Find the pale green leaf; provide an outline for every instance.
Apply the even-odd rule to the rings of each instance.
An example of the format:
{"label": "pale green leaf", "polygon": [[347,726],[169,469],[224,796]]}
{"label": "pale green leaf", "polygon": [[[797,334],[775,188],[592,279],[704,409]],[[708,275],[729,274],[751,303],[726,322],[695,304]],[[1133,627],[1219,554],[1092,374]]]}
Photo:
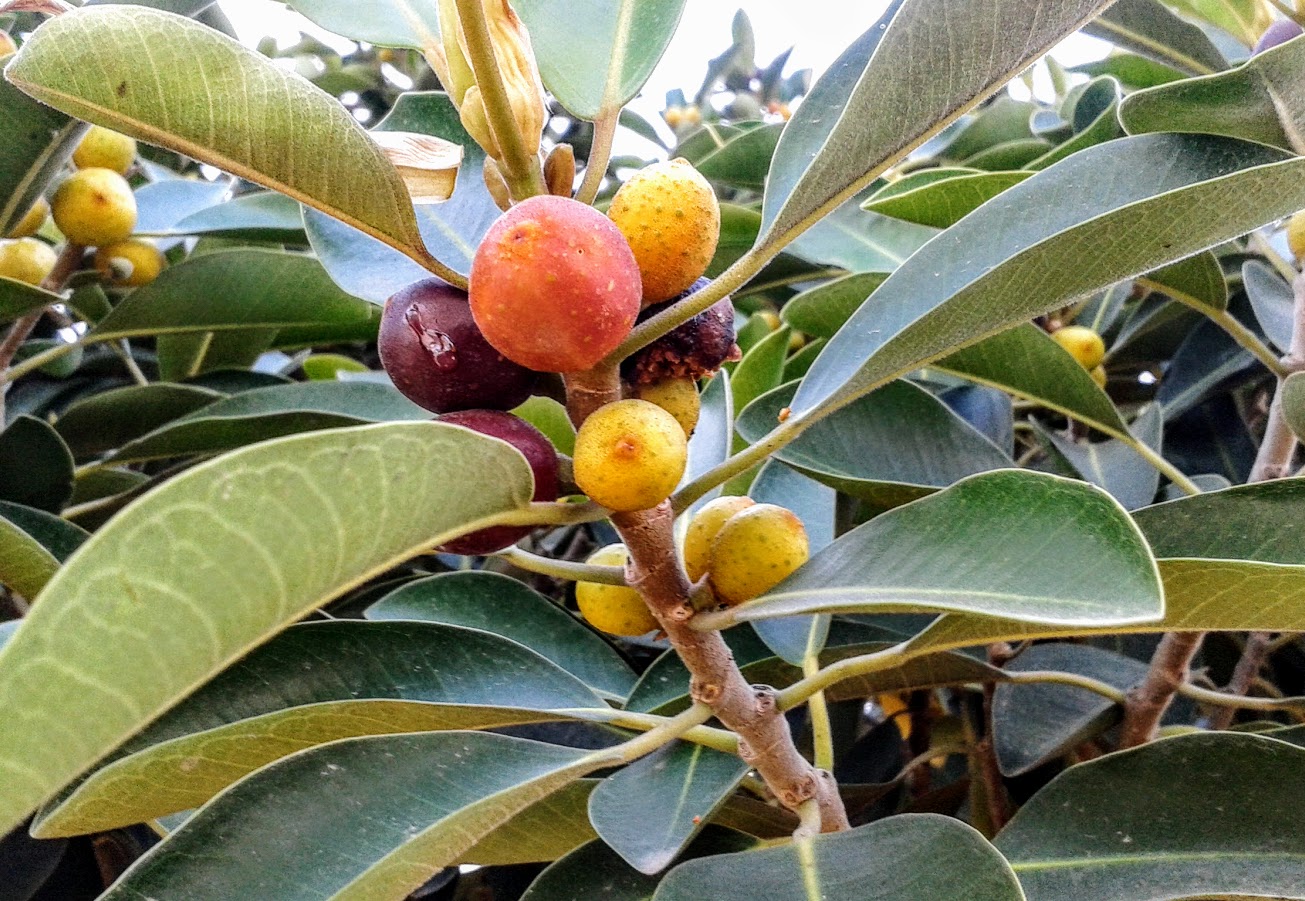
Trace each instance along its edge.
{"label": "pale green leaf", "polygon": [[1119,0],[1083,29],[1086,33],[1131,50],[1147,58],[1196,76],[1219,71],[1227,67],[1224,57],[1201,29],[1176,15],[1158,0]]}
{"label": "pale green leaf", "polygon": [[[15,727],[0,733],[0,830],[7,830],[83,771],[235,660],[311,610],[406,559],[501,514],[521,509],[530,499],[532,480],[523,456],[508,444],[439,423],[397,423],[315,433],[263,443],[197,466],[130,504],[76,552],[44,589],[19,632],[0,654],[0,699]],[[112,640],[105,640],[105,622],[112,622]]]}
{"label": "pale green leaf", "polygon": [[[864,209],[892,217],[936,228],[947,228],[982,204],[1003,191],[1029,177],[1033,173],[1024,171],[979,172],[960,168],[947,178],[938,178],[934,169],[912,174],[890,185],[891,193],[882,191],[873,195],[861,205]],[[922,181],[917,177],[926,173],[934,176],[916,188],[913,181]]]}

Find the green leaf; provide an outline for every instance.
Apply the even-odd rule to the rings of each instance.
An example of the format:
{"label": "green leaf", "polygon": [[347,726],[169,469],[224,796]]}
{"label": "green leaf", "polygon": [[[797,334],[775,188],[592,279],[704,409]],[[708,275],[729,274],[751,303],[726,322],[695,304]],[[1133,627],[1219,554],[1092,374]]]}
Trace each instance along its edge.
{"label": "green leaf", "polygon": [[[339,621],[293,626],[216,677],[113,754],[109,762],[41,812],[31,829],[42,837],[70,836],[118,828],[199,806],[233,782],[275,760],[325,742],[369,734],[487,728],[561,718],[547,713],[550,709],[603,708],[601,700],[574,678],[513,641],[481,631],[419,622],[368,623]],[[403,659],[401,673],[391,664]]]}
{"label": "green leaf", "polygon": [[1084,74],[1090,77],[1109,75],[1114,77],[1127,87],[1133,89],[1147,88],[1180,80],[1184,77],[1183,73],[1165,64],[1134,54],[1117,50],[1105,58],[1072,67],[1069,71]]}
{"label": "green leaf", "polygon": [[[217,672],[311,610],[407,558],[527,504],[532,491],[529,467],[514,447],[463,429],[432,423],[399,423],[315,433],[260,444],[194,467],[129,505],[74,554],[46,587],[19,632],[0,653],[0,702],[24,728],[0,732],[0,830],[5,831],[112,749],[143,728]],[[102,641],[104,621],[113,621],[114,641]],[[70,721],[78,724],[75,740],[65,729]]]}
{"label": "green leaf", "polygon": [[[1107,698],[1081,688],[1047,682],[1026,684],[997,684],[992,700],[993,744],[1001,772],[1008,777],[1022,775],[1098,736],[1119,721],[1123,709]],[[1062,643],[1046,643],[1032,646],[1023,651],[1005,667],[1012,672],[1045,671],[1074,673],[1103,681],[1121,690],[1126,690],[1141,682],[1149,670],[1145,663],[1093,646]]]}
{"label": "green leaf", "polygon": [[1127,427],[1113,403],[1080,364],[1041,329],[1031,324],[1022,324],[956,352],[932,364],[931,368],[949,372],[980,384],[989,385],[1043,405],[1108,433],[1127,432]]}
{"label": "green leaf", "polygon": [[[1118,439],[1101,442],[1078,442],[1039,426],[1039,431],[1050,441],[1055,451],[1084,479],[1108,492],[1127,509],[1131,510],[1153,503],[1159,486],[1159,472],[1128,442]],[[1140,442],[1159,453],[1163,442],[1163,419],[1161,406],[1149,403],[1141,412],[1128,431]]]}
{"label": "green leaf", "polygon": [[1141,284],[1162,292],[1185,305],[1207,314],[1226,310],[1228,305],[1228,291],[1227,282],[1218,259],[1213,252],[1206,251],[1141,276],[1136,280]]}
{"label": "green leaf", "polygon": [[5,70],[8,80],[40,101],[75,116],[187,155],[288,195],[364,231],[413,258],[429,263],[405,185],[394,167],[343,106],[327,94],[232,39],[190,19],[148,8],[111,5],[74,10],[44,22]]}
{"label": "green leaf", "polygon": [[0,324],[5,324],[29,313],[63,301],[59,295],[28,284],[0,276]]}
{"label": "green leaf", "polygon": [[1284,415],[1289,426],[1298,437],[1305,436],[1305,378],[1302,373],[1294,373],[1283,383],[1282,392],[1282,401]]}
{"label": "green leaf", "polygon": [[1259,325],[1271,342],[1281,351],[1286,352],[1290,347],[1293,326],[1294,296],[1292,286],[1267,264],[1258,260],[1248,260],[1242,267],[1243,284]]}
{"label": "green leaf", "polygon": [[[909,175],[889,185],[890,191],[880,191],[863,203],[863,208],[884,215],[940,229],[949,227],[986,201],[1030,176],[1032,172],[1018,171],[981,172],[967,169],[956,169],[946,178],[937,177],[939,170],[927,170]],[[918,177],[927,173],[931,177],[926,180]]]}
{"label": "green leaf", "polygon": [[[628,865],[613,851],[599,840],[578,848],[549,866],[530,886],[521,901],[587,901],[600,897],[605,901],[648,901],[660,881],[658,877],[644,875]],[[691,858],[748,850],[756,841],[741,833],[718,826],[708,826],[687,850],[686,855]]]}
{"label": "green leaf", "polygon": [[[689,482],[726,460],[730,454],[734,432],[734,411],[729,373],[722,368],[701,392],[699,421],[688,443],[688,457],[683,482]],[[718,486],[691,505],[684,520],[686,524],[696,510],[722,493]]]}
{"label": "green leaf", "polygon": [[39,542],[16,524],[5,518],[0,518],[0,585],[4,585],[25,598],[34,598],[58,569],[60,561]]}
{"label": "green leaf", "polygon": [[400,47],[426,51],[442,49],[436,3],[431,0],[378,0],[362,5],[346,0],[285,0],[285,4],[330,32],[349,38],[384,47]]}
{"label": "green leaf", "polygon": [[[1215,245],[1305,205],[1305,160],[1286,157],[1272,148],[1208,136],[1154,135],[1117,140],[1083,150],[1003,193],[934,239],[894,272],[876,292],[876,303],[862,307],[830,342],[810,370],[792,404],[799,417],[838,406],[947,353],[1113,283]],[[1181,233],[1157,227],[1155,222],[1183,221]],[[1114,240],[1123,232],[1132,236],[1128,243]],[[1089,194],[1081,192],[1084,183],[1096,186]]]}
{"label": "green leaf", "polygon": [[219,331],[191,331],[159,334],[154,340],[161,378],[170,381],[184,381],[210,371],[225,369],[247,369],[253,366],[261,355],[271,349],[278,332],[274,329],[254,327]]}
{"label": "green leaf", "polygon": [[1269,20],[1266,16],[1272,16],[1257,0],[1169,0],[1172,6],[1182,13],[1206,22],[1227,32],[1247,47],[1251,47],[1257,40]]}
{"label": "green leaf", "polygon": [[747,350],[744,356],[732,373],[730,382],[733,408],[742,411],[755,399],[779,386],[792,332],[786,327],[782,327],[770,333],[755,345]]}
{"label": "green leaf", "polygon": [[25,532],[34,539],[60,562],[66,560],[90,535],[78,526],[50,513],[31,507],[0,501],[0,516]]}
{"label": "green leaf", "polygon": [[520,643],[610,697],[626,698],[636,681],[633,673],[620,655],[611,646],[552,601],[518,581],[507,576],[486,572],[445,573],[411,582],[386,595],[365,611],[369,620],[417,620],[488,631]]}
{"label": "green leaf", "polygon": [[827,214],[803,233],[792,245],[793,251],[806,259],[852,271],[892,270],[936,234],[933,229],[866,211],[861,206],[865,198],[863,191]]}
{"label": "green leaf", "polygon": [[[718,628],[738,622],[799,614],[828,613],[959,611],[1044,623],[1115,624],[1145,622],[1160,618],[1165,610],[1158,572],[1141,533],[1125,513],[1106,493],[1078,482],[1018,469],[974,475],[939,493],[888,512],[847,533],[760,599],[698,619],[704,628]],[[1020,561],[1045,555],[1060,562],[1056,567],[1027,567]],[[928,556],[914,551],[926,535],[931,543]]]}
{"label": "green leaf", "polygon": [[[8,234],[62,169],[84,133],[84,125],[45,105],[35,101],[0,77],[0,133],[6,137],[0,147],[0,235]],[[13,57],[0,57],[0,63],[8,62]]]}
{"label": "green leaf", "polygon": [[535,395],[513,410],[513,414],[532,424],[545,435],[559,452],[569,456],[573,455],[576,431],[563,404],[549,397]]}
{"label": "green leaf", "polygon": [[546,0],[517,0],[514,7],[528,28],[544,84],[571,114],[589,120],[614,113],[637,95],[675,35],[686,0],[623,0],[617,3],[594,0],[569,3],[564,10]]}
{"label": "green leaf", "polygon": [[863,272],[839,277],[798,293],[785,304],[781,313],[784,322],[800,332],[819,337],[831,337],[868,298],[888,276],[889,272]]}
{"label": "green leaf", "polygon": [[165,233],[180,219],[212,207],[227,198],[232,188],[231,181],[224,179],[211,182],[201,180],[171,179],[147,183],[136,189],[137,221],[135,230],[139,233]]}
{"label": "green leaf", "polygon": [[1213,321],[1199,322],[1173,353],[1155,398],[1162,408],[1166,420],[1179,416],[1235,383],[1241,376],[1251,374],[1261,366],[1256,358]]}
{"label": "green leaf", "polygon": [[55,423],[55,429],[68,445],[75,457],[87,457],[113,449],[142,436],[176,419],[221,399],[223,395],[215,391],[194,386],[162,383],[118,388],[92,395],[71,405]]}
{"label": "green leaf", "polygon": [[1298,153],[1304,149],[1305,103],[1301,88],[1302,72],[1305,67],[1305,40],[1295,39],[1255,55],[1242,65],[1232,70],[1135,92],[1121,104],[1119,119],[1130,134],[1166,131],[1181,131],[1223,135],[1268,144]]}
{"label": "green leaf", "polygon": [[[1074,136],[1027,163],[1026,168],[1033,170],[1044,169],[1072,154],[1094,145],[1120,137],[1124,132],[1118,121],[1117,111],[1122,92],[1120,85],[1113,77],[1107,76],[1097,79],[1086,86],[1075,108],[1075,119],[1084,109],[1083,98],[1090,96],[1094,88],[1099,88],[1107,99],[1091,122],[1077,131]],[[1087,111],[1092,112],[1097,106],[1088,106]]]}
{"label": "green leaf", "polygon": [[20,414],[0,434],[0,500],[55,513],[59,512],[72,496],[74,471],[72,454],[52,426],[43,420]]}
{"label": "green leaf", "polygon": [[277,240],[287,243],[301,244],[305,241],[301,206],[289,197],[275,192],[256,192],[214,205],[178,220],[170,228],[170,233],[181,235],[222,235],[234,238],[254,240]]}
{"label": "green leaf", "polygon": [[899,815],[853,830],[794,841],[784,846],[705,858],[681,864],[671,871],[658,887],[653,901],[790,901],[794,899],[860,901],[1024,901],[1024,896],[1008,864],[974,829],[954,819],[932,814]]}
{"label": "green leaf", "polygon": [[370,305],[338,289],[319,262],[307,256],[264,250],[243,249],[198,255],[163,271],[154,282],[137,289],[89,333],[92,341],[151,335],[318,325],[324,323],[352,323],[369,321],[372,312]]}
{"label": "green leaf", "polygon": [[[463,128],[456,108],[443,92],[411,92],[401,95],[376,131],[402,131],[436,136],[463,146],[463,156],[453,196],[447,202],[419,205],[417,219],[426,247],[450,269],[466,276],[480,239],[501,213],[487,191],[483,179],[484,152]],[[315,252],[343,290],[379,305],[400,289],[430,275],[422,266],[379,242],[316,210],[304,209],[304,225]]]}
{"label": "green leaf", "polygon": [[[808,429],[798,439],[776,451],[775,458],[822,483],[882,507],[891,507],[916,499],[973,474],[1011,466],[1011,461],[1002,451],[930,393],[908,381],[898,380],[882,387]],[[737,430],[749,443],[758,441],[778,423],[781,411],[790,404],[796,385],[790,383],[763,396],[746,409],[736,423]]]}
{"label": "green leaf", "polygon": [[1275,739],[1235,733],[1181,735],[1072,767],[1035,795],[998,836],[995,844],[1011,863],[1031,901],[1089,898],[1104,901],[1161,901],[1212,896],[1305,898],[1305,844],[1294,813],[1305,799],[1297,775],[1305,764],[1305,751]]}
{"label": "green leaf", "polygon": [[601,782],[589,799],[589,817],[600,837],[632,867],[648,876],[662,871],[677,858],[749,771],[749,765],[737,756],[678,740],[635,762]]}
{"label": "green leaf", "polygon": [[218,453],[251,444],[298,433],[372,422],[430,420],[430,414],[409,401],[389,384],[337,381],[296,383],[251,390],[217,401],[171,421],[137,439],[128,442],[107,458],[116,463],[141,461],[189,455]]}
{"label": "green leaf", "polygon": [[765,195],[761,247],[783,241],[792,230],[809,225],[869,184],[877,175],[1025,69],[1063,37],[1073,32],[1109,3],[1078,0],[1029,16],[1026,2],[1019,0],[919,0],[909,4],[891,3],[882,20],[854,42],[814,86],[786,128],[777,148]]}
{"label": "green leaf", "polygon": [[696,169],[709,180],[734,186],[759,190],[763,188],[783,126],[777,123],[753,128],[731,137],[725,143],[693,161]]}
{"label": "green leaf", "polygon": [[1043,158],[1053,150],[1053,146],[1049,141],[1039,138],[1029,138],[997,145],[960,161],[967,167],[987,171],[1018,170],[1032,167],[1034,161]]}
{"label": "green leaf", "polygon": [[[145,856],[102,897],[106,901],[168,896],[181,886],[193,901],[246,898],[309,899],[401,899],[467,852],[503,822],[603,764],[600,754],[485,733],[445,732],[346,739],[306,751],[269,766],[226,791]],[[320,855],[320,848],[337,846],[351,849],[351,854]]]}
{"label": "green leaf", "polygon": [[1223,70],[1227,66],[1224,57],[1201,29],[1177,16],[1157,0],[1120,0],[1083,29],[1086,33],[1135,52],[1142,56],[1192,75],[1200,75]]}
{"label": "green leaf", "polygon": [[1305,514],[1305,478],[1288,478],[1235,487],[1180,499],[1135,511],[1132,516],[1159,558],[1195,558],[1219,560],[1242,560],[1291,565],[1305,564],[1305,537],[1300,530],[1282,527],[1282,523],[1293,522]]}
{"label": "green leaf", "polygon": [[945,160],[954,161],[970,158],[996,146],[1035,137],[1032,127],[1032,119],[1039,109],[1038,105],[1027,101],[1019,101],[1006,94],[999,94],[988,103],[963,118],[956,128],[954,135],[945,136],[946,145],[941,154]]}

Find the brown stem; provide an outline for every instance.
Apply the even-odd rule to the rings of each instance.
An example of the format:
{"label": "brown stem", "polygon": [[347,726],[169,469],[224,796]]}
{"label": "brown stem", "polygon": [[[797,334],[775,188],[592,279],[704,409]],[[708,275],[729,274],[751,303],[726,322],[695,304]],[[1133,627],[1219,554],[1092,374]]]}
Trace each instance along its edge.
{"label": "brown stem", "polygon": [[[1246,696],[1257,677],[1267,658],[1272,644],[1272,634],[1267,632],[1253,632],[1248,635],[1246,644],[1224,692],[1234,696]],[[1210,728],[1217,730],[1227,729],[1232,723],[1237,711],[1235,706],[1218,707],[1209,717]]]}
{"label": "brown stem", "polygon": [[754,768],[785,807],[798,814],[803,802],[814,799],[820,807],[821,831],[828,832],[850,828],[835,782],[830,773],[818,770],[797,751],[787,721],[777,703],[777,692],[768,686],[748,685],[719,632],[694,630],[688,625],[695,612],[688,600],[691,587],[679,558],[672,532],[674,516],[668,501],[650,510],[614,514],[612,519],[632,558],[626,580],[641,593],[691,674],[690,695],[695,701],[709,705],[718,720],[740,736],[740,756]]}
{"label": "brown stem", "polygon": [[1204,632],[1170,632],[1163,636],[1152,659],[1148,673],[1143,681],[1128,692],[1124,721],[1121,729],[1120,748],[1125,749],[1146,743],[1154,738],[1160,721],[1181,685],[1188,680],[1190,663],[1201,645]]}
{"label": "brown stem", "polygon": [[613,364],[602,363],[590,370],[565,374],[568,413],[574,426],[578,428],[589,415],[600,407],[620,399],[620,386],[617,367]]}

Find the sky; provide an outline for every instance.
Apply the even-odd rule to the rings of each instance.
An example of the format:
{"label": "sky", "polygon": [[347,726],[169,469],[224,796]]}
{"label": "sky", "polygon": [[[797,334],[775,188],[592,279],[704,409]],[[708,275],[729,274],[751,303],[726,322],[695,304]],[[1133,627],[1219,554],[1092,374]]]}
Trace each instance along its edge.
{"label": "sky", "polygon": [[[666,92],[680,87],[691,97],[705,77],[707,61],[725,50],[731,43],[731,24],[736,10],[743,9],[751,19],[756,39],[758,65],[765,65],[788,47],[794,47],[785,74],[810,67],[818,76],[839,54],[849,41],[872,26],[887,5],[887,0],[858,3],[847,0],[757,0],[696,0],[686,3],[680,26],[673,40],[640,96],[629,106],[658,126]],[[265,35],[275,36],[285,47],[295,42],[300,29],[326,40],[327,35],[280,3],[272,0],[221,0],[221,4],[243,41],[252,45]],[[1056,57],[1068,65],[1103,56],[1107,46],[1090,38],[1075,35],[1056,50]]]}

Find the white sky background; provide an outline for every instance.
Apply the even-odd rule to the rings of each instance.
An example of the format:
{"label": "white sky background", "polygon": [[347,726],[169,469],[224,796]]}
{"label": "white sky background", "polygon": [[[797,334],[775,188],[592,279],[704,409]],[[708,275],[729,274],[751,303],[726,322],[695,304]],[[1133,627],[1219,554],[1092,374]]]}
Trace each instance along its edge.
{"label": "white sky background", "polygon": [[[659,118],[666,92],[680,87],[690,99],[705,77],[707,61],[725,50],[731,44],[731,24],[736,9],[745,10],[755,31],[758,65],[764,66],[791,45],[794,49],[784,74],[811,67],[817,77],[841,52],[850,40],[870,27],[887,5],[886,0],[858,4],[845,0],[691,0],[686,5],[678,32],[639,98],[629,106],[663,130],[665,138],[671,137]],[[328,35],[274,0],[221,0],[221,5],[244,42],[252,46],[267,34],[277,38],[283,47],[295,43],[301,30],[327,41]],[[1054,55],[1067,66],[1103,56],[1108,46],[1090,38],[1075,35],[1058,48]],[[631,147],[629,152],[646,152],[646,143],[635,139],[643,147]],[[858,5],[862,8],[855,13],[848,10]]]}

